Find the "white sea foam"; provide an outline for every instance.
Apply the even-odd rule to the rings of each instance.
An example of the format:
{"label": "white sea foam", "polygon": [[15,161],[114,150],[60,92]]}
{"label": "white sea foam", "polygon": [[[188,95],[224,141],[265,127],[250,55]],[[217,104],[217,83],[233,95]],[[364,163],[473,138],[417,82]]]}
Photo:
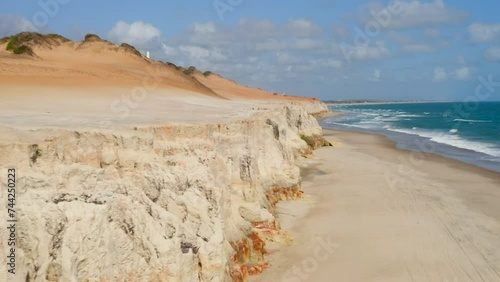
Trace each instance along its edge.
{"label": "white sea foam", "polygon": [[467,140],[462,138],[457,134],[451,134],[438,131],[411,130],[390,128],[389,130],[396,132],[414,135],[417,135],[421,137],[428,138],[432,141],[439,143],[444,144],[463,149],[469,150],[486,154],[495,157],[500,157],[500,149],[496,147],[492,144],[486,143]]}
{"label": "white sea foam", "polygon": [[408,114],[399,114],[401,115],[397,115],[397,117],[423,117],[422,115]]}
{"label": "white sea foam", "polygon": [[366,129],[370,129],[370,127],[356,125],[340,123],[332,121],[325,121],[325,123],[330,124],[343,126],[348,127],[357,128]]}
{"label": "white sea foam", "polygon": [[456,121],[461,122],[477,123],[489,123],[493,121],[489,120],[474,120],[460,119],[456,119],[453,121],[458,122]]}

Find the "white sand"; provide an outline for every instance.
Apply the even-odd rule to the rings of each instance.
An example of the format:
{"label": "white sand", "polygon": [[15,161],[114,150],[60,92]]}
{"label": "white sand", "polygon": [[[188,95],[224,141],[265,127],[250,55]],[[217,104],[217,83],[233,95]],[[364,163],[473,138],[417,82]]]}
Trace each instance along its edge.
{"label": "white sand", "polygon": [[[400,165],[410,159],[410,152],[397,149],[383,137],[358,133],[334,132],[328,131],[329,139],[334,142],[335,148],[324,148],[317,151],[304,177],[303,188],[314,201],[280,203],[280,218],[285,229],[289,229],[295,238],[293,246],[274,251],[270,256],[272,267],[262,275],[254,277],[252,281],[500,281],[500,174],[490,172],[451,160],[427,154],[422,162],[415,165]],[[388,175],[399,176],[397,184],[391,186],[387,180]]]}

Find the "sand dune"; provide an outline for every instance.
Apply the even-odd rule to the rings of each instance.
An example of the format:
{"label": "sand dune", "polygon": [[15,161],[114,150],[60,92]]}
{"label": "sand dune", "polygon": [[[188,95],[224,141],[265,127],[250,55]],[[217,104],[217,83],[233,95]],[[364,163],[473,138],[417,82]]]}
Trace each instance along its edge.
{"label": "sand dune", "polygon": [[10,85],[74,86],[140,86],[146,83],[154,83],[155,87],[166,88],[178,88],[216,97],[215,93],[191,77],[163,63],[150,60],[144,57],[134,49],[126,48],[98,39],[88,39],[81,42],[74,42],[68,41],[64,42],[40,44],[33,43],[29,44],[35,53],[36,57],[25,55],[15,55],[5,49],[6,43],[0,46],[0,83]]}
{"label": "sand dune", "polygon": [[0,45],[0,83],[2,87],[0,109],[5,115],[0,117],[4,124],[58,126],[62,125],[96,127],[100,122],[111,123],[116,126],[138,123],[146,124],[170,122],[204,122],[218,120],[228,120],[248,115],[243,109],[248,109],[271,102],[279,103],[293,101],[298,101],[307,106],[309,112],[318,112],[326,110],[325,106],[315,99],[276,95],[262,90],[240,85],[233,81],[214,74],[206,76],[196,69],[192,72],[173,64],[150,60],[141,54],[132,46],[124,44],[118,46],[90,34],[81,42],[73,42],[62,37],[54,35],[42,35],[34,33],[22,33],[17,40],[34,51],[33,55],[23,54],[17,55],[5,49],[9,40],[4,40]]}
{"label": "sand dune", "polygon": [[277,95],[258,89],[244,86],[215,74],[205,76],[200,71],[188,72],[183,68],[170,64],[148,59],[131,46],[126,44],[116,45],[89,34],[84,41],[78,42],[73,42],[62,37],[49,36],[32,33],[23,33],[18,36],[24,40],[22,44],[31,48],[35,54],[31,56],[26,54],[16,55],[6,49],[9,40],[0,43],[0,84],[5,85],[16,85],[67,86],[78,86],[82,87],[91,86],[141,86],[145,84],[153,84],[158,88],[170,89],[174,88],[194,92],[216,98],[236,99],[273,100],[285,101],[287,100],[314,101],[314,99]]}

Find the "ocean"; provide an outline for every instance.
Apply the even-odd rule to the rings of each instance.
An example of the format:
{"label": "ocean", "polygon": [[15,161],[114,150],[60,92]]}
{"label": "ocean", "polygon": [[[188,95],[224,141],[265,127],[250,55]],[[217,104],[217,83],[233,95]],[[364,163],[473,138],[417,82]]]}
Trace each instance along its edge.
{"label": "ocean", "polygon": [[345,115],[326,119],[321,122],[321,126],[341,130],[347,130],[381,134],[396,142],[398,148],[416,151],[429,152],[473,164],[480,167],[495,171],[500,173],[500,102],[459,103],[444,102],[442,103],[374,104],[340,105],[330,107],[333,111],[344,111]]}

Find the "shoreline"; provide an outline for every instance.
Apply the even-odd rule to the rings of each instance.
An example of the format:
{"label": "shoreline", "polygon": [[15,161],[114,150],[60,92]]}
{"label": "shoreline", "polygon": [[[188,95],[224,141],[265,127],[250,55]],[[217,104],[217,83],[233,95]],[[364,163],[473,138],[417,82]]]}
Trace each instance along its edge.
{"label": "shoreline", "polygon": [[[272,267],[259,276],[253,277],[251,281],[329,281],[333,279],[344,281],[417,281],[423,280],[440,281],[500,280],[500,268],[497,263],[500,259],[500,227],[500,174],[465,163],[437,155],[413,152],[396,148],[395,143],[381,135],[324,129],[324,135],[335,147],[318,149],[314,158],[305,161],[306,168],[302,170],[303,188],[307,196],[304,200],[280,203],[278,207],[282,229],[290,232],[294,238],[293,246],[270,251],[269,260]],[[410,159],[420,153],[423,160],[412,167]]]}
{"label": "shoreline", "polygon": [[375,105],[396,104],[415,104],[436,103],[462,103],[459,101],[387,101],[385,102],[351,102],[341,103],[323,102],[328,106],[344,106],[361,105]]}
{"label": "shoreline", "polygon": [[[337,117],[342,116],[347,114],[349,112],[339,111],[335,111],[334,110],[335,114],[319,118],[318,121],[323,128],[328,130],[332,130],[350,132],[356,132],[366,134],[371,134],[380,136],[384,138],[393,143],[395,148],[412,152],[421,152],[438,156],[448,159],[458,161],[458,162],[472,165],[475,167],[497,173],[500,173],[500,171],[494,169],[492,164],[488,163],[484,163],[480,164],[477,159],[472,159],[468,161],[450,156],[451,153],[447,151],[447,153],[441,152],[442,153],[437,152],[427,153],[413,148],[402,148],[398,147],[401,145],[403,146],[408,145],[403,142],[399,143],[393,140],[388,136],[383,133],[376,130],[371,130],[364,128],[358,128],[354,129],[346,128],[338,128],[328,127],[330,126],[323,121],[330,117]],[[471,149],[459,147],[452,145],[431,140],[427,137],[416,134],[403,133],[394,131],[388,131],[386,132],[393,136],[415,136],[424,140],[427,140],[436,146],[443,146],[449,148],[458,152],[465,152],[472,155],[468,157],[470,158],[475,154],[485,154]],[[341,127],[348,127],[347,125]]]}

